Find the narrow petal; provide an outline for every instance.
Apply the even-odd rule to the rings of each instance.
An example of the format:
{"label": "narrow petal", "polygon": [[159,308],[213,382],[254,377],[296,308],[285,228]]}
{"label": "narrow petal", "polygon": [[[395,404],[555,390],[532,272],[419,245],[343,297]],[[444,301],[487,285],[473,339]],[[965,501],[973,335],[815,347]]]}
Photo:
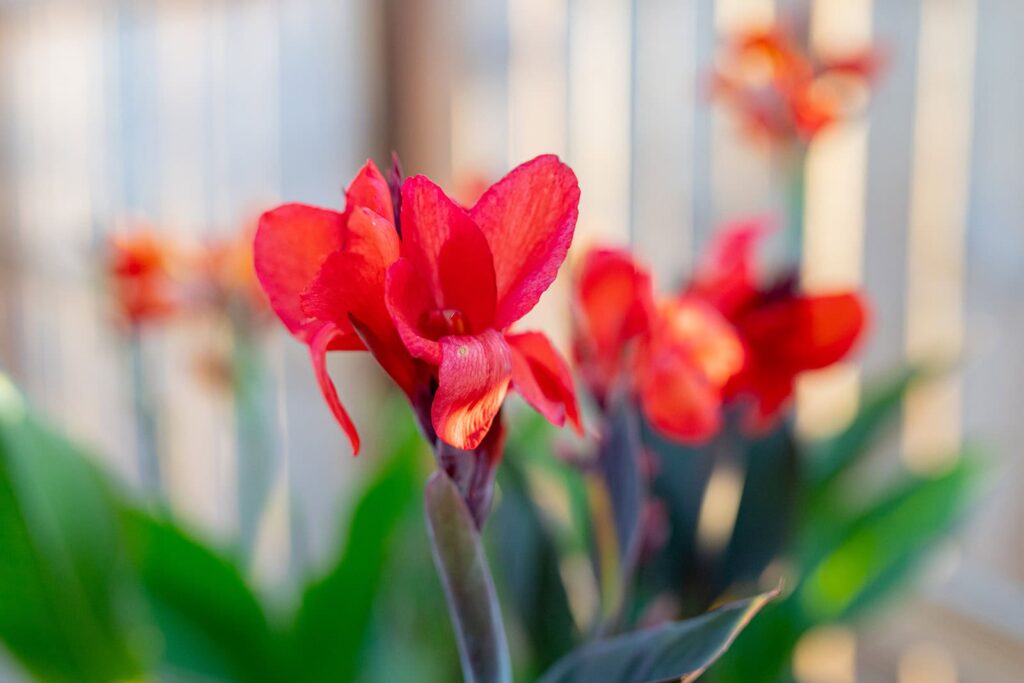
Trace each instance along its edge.
{"label": "narrow petal", "polygon": [[494,255],[498,302],[495,326],[501,330],[529,312],[554,280],[571,243],[577,218],[580,192],[575,174],[554,155],[544,155],[520,165],[484,193],[471,211],[472,218],[484,234]]}
{"label": "narrow petal", "polygon": [[441,347],[438,342],[424,335],[420,330],[420,323],[429,312],[436,309],[437,305],[432,296],[430,285],[425,280],[411,259],[402,257],[389,268],[386,279],[385,300],[390,317],[402,341],[412,356],[424,360],[433,365],[439,365],[441,361]]}
{"label": "narrow petal", "polygon": [[360,447],[360,439],[355,427],[340,401],[333,381],[328,373],[326,365],[326,352],[338,335],[343,335],[336,326],[328,323],[321,326],[316,332],[312,333],[309,344],[311,358],[320,389],[333,415],[350,440],[354,454],[358,454]]}
{"label": "narrow petal", "polygon": [[512,365],[510,350],[502,335],[493,329],[474,336],[448,336],[440,340],[442,358],[438,374],[439,386],[433,402],[431,415],[435,431],[442,440],[457,448],[468,450],[475,449],[487,434],[507,392],[511,377]]}
{"label": "narrow petal", "polygon": [[563,426],[567,418],[579,434],[583,433],[572,375],[564,359],[545,335],[535,332],[528,332],[505,336],[510,347],[512,356],[512,385],[534,409],[556,426]]}
{"label": "narrow petal", "polygon": [[[285,325],[296,336],[306,341],[320,327],[301,308],[301,294],[313,280],[326,258],[343,246],[345,227],[344,216],[338,212],[299,204],[286,204],[262,215],[254,242],[254,259],[257,276],[274,310]],[[349,332],[342,327],[338,329],[343,334]]]}
{"label": "narrow petal", "polygon": [[392,222],[394,214],[390,190],[386,180],[372,160],[368,160],[353,180],[346,191],[346,211],[352,211],[357,208],[364,208]]}
{"label": "narrow petal", "polygon": [[712,306],[694,297],[682,297],[667,301],[660,307],[659,324],[655,332],[653,344],[658,347],[689,356],[694,367],[702,372],[713,386],[721,388],[743,368],[746,354],[743,343],[736,329]]}

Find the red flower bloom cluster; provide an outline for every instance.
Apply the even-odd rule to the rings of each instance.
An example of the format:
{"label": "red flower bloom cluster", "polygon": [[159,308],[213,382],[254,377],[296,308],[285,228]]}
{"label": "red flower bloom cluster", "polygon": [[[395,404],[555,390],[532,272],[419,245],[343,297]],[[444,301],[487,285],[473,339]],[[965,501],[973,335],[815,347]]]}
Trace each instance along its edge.
{"label": "red flower bloom cluster", "polygon": [[252,252],[253,229],[246,229],[228,238],[199,244],[161,235],[149,228],[129,233],[114,234],[110,239],[106,270],[120,319],[132,326],[164,319],[171,316],[215,310],[229,314],[236,309],[241,309],[250,318],[261,318],[266,310],[266,301],[255,277]]}
{"label": "red flower bloom cluster", "polygon": [[855,292],[808,296],[798,293],[792,276],[768,287],[758,282],[754,248],[768,229],[762,221],[734,224],[720,234],[687,287],[655,306],[650,276],[624,251],[600,250],[587,255],[576,285],[575,354],[585,378],[600,405],[604,403],[619,382],[635,393],[650,423],[667,437],[694,444],[712,437],[721,426],[721,407],[734,402],[749,405],[748,425],[756,430],[769,426],[792,395],[795,378],[803,371],[825,368],[849,354],[866,326],[867,314],[863,299]]}
{"label": "red flower bloom cluster", "polygon": [[738,36],[725,47],[712,76],[712,94],[734,108],[740,116],[745,127],[754,135],[777,141],[808,141],[824,128],[846,116],[880,71],[882,60],[879,50],[869,49],[838,57],[818,57],[803,49],[789,28],[781,24],[769,28],[752,31]]}
{"label": "red flower bloom cluster", "polygon": [[256,273],[275,311],[291,332],[309,346],[319,384],[330,407],[358,453],[359,437],[339,398],[324,365],[327,350],[369,350],[415,406],[429,405],[430,422],[439,439],[459,449],[474,449],[484,440],[510,386],[555,425],[580,424],[572,380],[566,364],[545,336],[537,332],[509,333],[509,327],[532,309],[555,277],[572,240],[580,191],[574,173],[554,156],[542,156],[521,165],[485,191],[472,208],[465,210],[425,176],[410,177],[395,191],[370,160],[348,187],[344,212],[293,204],[284,205],[263,215],[255,240]]}

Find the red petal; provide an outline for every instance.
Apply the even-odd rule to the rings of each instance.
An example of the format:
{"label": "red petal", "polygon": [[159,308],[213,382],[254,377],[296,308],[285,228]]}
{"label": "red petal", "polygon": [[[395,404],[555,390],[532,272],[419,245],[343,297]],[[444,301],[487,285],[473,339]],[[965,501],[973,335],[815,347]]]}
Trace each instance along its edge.
{"label": "red petal", "polygon": [[437,305],[432,296],[429,283],[423,278],[411,259],[401,258],[390,267],[387,274],[385,296],[386,305],[391,318],[405,346],[412,355],[435,365],[441,364],[441,348],[438,342],[423,335],[420,331],[420,322],[429,311],[436,309]]}
{"label": "red petal", "polygon": [[438,374],[439,386],[432,405],[431,415],[435,431],[442,440],[457,448],[468,450],[475,448],[487,434],[507,392],[511,376],[511,356],[509,348],[501,334],[492,329],[476,336],[448,336],[440,340],[442,358]]}
{"label": "red petal", "polygon": [[432,287],[437,309],[457,312],[464,317],[465,331],[479,332],[493,326],[496,295],[493,257],[486,239],[466,212],[454,202],[435,184],[422,175],[406,179],[402,189],[403,255],[408,256]]}
{"label": "red petal", "polygon": [[[254,259],[257,276],[275,312],[290,331],[301,339],[306,340],[320,327],[301,308],[301,294],[314,278],[325,259],[343,246],[345,227],[344,215],[334,211],[297,204],[286,204],[262,215],[254,242]],[[338,330],[342,335],[355,334],[343,327]]]}
{"label": "red petal", "polygon": [[689,356],[694,367],[704,374],[712,385],[718,388],[724,387],[729,380],[743,368],[745,359],[744,345],[736,329],[712,306],[694,297],[683,297],[665,302],[659,312],[659,324],[655,332],[652,344],[656,347]]}
{"label": "red petal", "polygon": [[486,191],[471,211],[471,215],[486,237],[494,257],[498,301],[495,326],[501,330],[519,319],[533,308],[543,293],[554,280],[570,246],[578,214],[579,186],[573,171],[552,154],[538,157],[519,166]]}
{"label": "red petal", "polygon": [[337,421],[349,438],[355,455],[359,453],[360,446],[360,439],[355,427],[340,401],[334,384],[328,373],[326,366],[326,351],[341,333],[336,326],[329,323],[323,325],[311,335],[309,343],[310,353],[318,383],[322,393]]}
{"label": "red petal", "polygon": [[505,336],[512,352],[512,385],[529,404],[553,424],[562,427],[567,417],[578,433],[583,433],[572,376],[564,359],[545,335],[535,331]]}
{"label": "red petal", "polygon": [[786,368],[794,374],[801,371],[824,368],[840,360],[848,354],[866,327],[867,315],[866,304],[855,292],[834,295],[791,297],[764,305],[744,316],[741,323],[741,331],[749,346],[754,350],[760,363],[779,369]]}
{"label": "red petal", "polygon": [[650,274],[634,262],[628,251],[613,249],[592,250],[585,256],[576,285],[576,328],[575,351],[590,384],[597,394],[603,394],[618,375],[620,363],[626,343],[650,330],[654,308],[652,283]]}
{"label": "red petal", "polygon": [[351,211],[356,208],[363,207],[388,220],[393,221],[394,214],[390,191],[387,182],[372,160],[368,160],[353,180],[346,191],[346,211]]}
{"label": "red petal", "polygon": [[761,217],[731,224],[715,237],[706,255],[700,263],[689,291],[712,304],[728,317],[732,317],[736,311],[748,303],[757,291],[757,267],[755,250],[763,238],[776,227],[771,219]]}
{"label": "red petal", "polygon": [[684,353],[664,349],[657,353],[646,355],[639,377],[638,391],[644,413],[654,428],[668,438],[690,444],[697,444],[705,441],[716,434],[721,425],[721,393],[693,363],[691,358]]}

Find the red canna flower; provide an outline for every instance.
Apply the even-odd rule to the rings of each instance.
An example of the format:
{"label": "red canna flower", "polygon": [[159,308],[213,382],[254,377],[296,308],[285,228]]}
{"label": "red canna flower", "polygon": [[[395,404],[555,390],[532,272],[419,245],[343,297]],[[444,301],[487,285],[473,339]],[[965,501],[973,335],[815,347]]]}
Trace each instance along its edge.
{"label": "red canna flower", "polygon": [[881,70],[883,61],[880,51],[874,48],[837,56],[817,56],[803,48],[795,36],[795,31],[783,22],[771,27],[749,31],[736,37],[724,47],[712,76],[712,95],[729,105],[738,113],[745,128],[754,136],[781,142],[793,141],[807,142],[823,129],[848,115]]}
{"label": "red canna flower", "polygon": [[521,165],[485,191],[471,209],[462,208],[425,176],[408,177],[396,194],[371,160],[348,187],[344,212],[294,204],[284,205],[263,215],[255,240],[256,273],[276,313],[295,336],[309,345],[320,386],[334,414],[358,452],[359,438],[324,367],[327,350],[369,350],[415,406],[430,415],[426,421],[442,442],[460,449],[481,448],[510,386],[553,423],[580,426],[573,385],[566,364],[545,336],[537,332],[509,333],[509,328],[532,308],[554,279],[569,247],[576,222],[579,190],[574,173],[554,156],[542,156]]}
{"label": "red canna flower", "polygon": [[804,371],[824,368],[841,360],[849,354],[866,328],[868,319],[867,305],[857,291],[820,295],[808,295],[797,292],[796,277],[787,277],[772,285],[764,286],[758,283],[754,250],[770,229],[766,221],[756,220],[729,225],[716,239],[684,295],[684,299],[700,298],[716,308],[738,331],[746,351],[743,367],[726,385],[725,394],[728,400],[751,401],[750,425],[760,430],[769,426],[792,395],[795,378]]}
{"label": "red canna flower", "polygon": [[574,345],[577,362],[598,404],[605,408],[619,387],[636,396],[649,422],[665,436],[687,443],[700,443],[719,431],[723,388],[743,363],[743,347],[731,327],[712,305],[696,298],[668,299],[655,307],[651,276],[634,261],[628,251],[602,249],[593,251],[585,257],[576,283]]}
{"label": "red canna flower", "polygon": [[116,234],[111,237],[107,265],[107,274],[119,316],[127,324],[135,326],[151,321],[168,317],[177,311],[181,304],[178,278],[176,273],[181,254],[174,244],[149,229],[128,233]]}

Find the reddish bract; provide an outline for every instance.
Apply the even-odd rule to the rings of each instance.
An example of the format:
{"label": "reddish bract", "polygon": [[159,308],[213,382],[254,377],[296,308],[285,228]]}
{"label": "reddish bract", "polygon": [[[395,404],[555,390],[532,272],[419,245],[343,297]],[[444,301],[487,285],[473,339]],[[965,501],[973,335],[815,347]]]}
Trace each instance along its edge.
{"label": "reddish bract", "polygon": [[264,214],[255,241],[256,271],[276,313],[293,334],[308,345],[327,401],[358,452],[359,440],[326,372],[324,357],[328,350],[369,350],[414,403],[429,396],[431,425],[439,438],[458,449],[475,449],[487,434],[510,386],[518,390],[531,405],[560,427],[567,419],[579,429],[575,395],[564,361],[541,333],[507,334],[508,328],[531,309],[556,276],[572,240],[580,191],[574,173],[554,156],[541,156],[520,166],[484,192],[472,209],[464,209],[425,176],[415,176],[402,183],[399,236],[390,187],[372,162],[367,163],[348,189],[344,213],[291,203]]}

